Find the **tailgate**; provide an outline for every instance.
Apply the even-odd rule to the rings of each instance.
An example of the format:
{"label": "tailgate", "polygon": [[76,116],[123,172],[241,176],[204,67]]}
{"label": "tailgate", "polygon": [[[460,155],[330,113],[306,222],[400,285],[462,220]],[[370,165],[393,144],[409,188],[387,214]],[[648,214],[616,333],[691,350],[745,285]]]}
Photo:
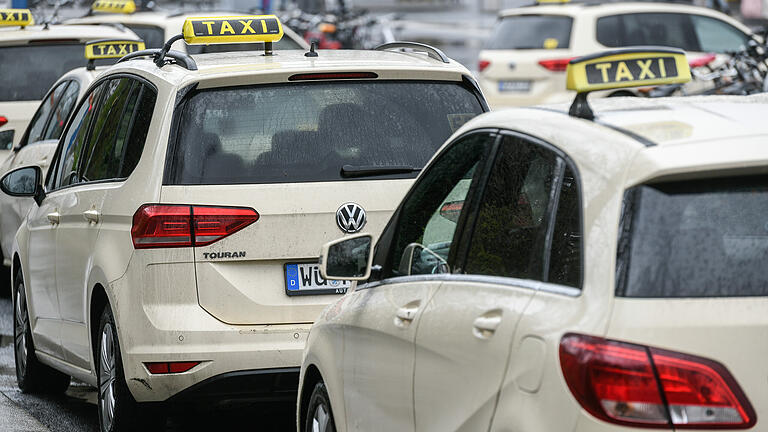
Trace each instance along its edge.
{"label": "tailgate", "polygon": [[[379,235],[413,180],[401,180],[390,180],[244,185],[190,186],[164,186],[162,192],[162,202],[172,204],[214,205],[251,207],[259,213],[259,220],[243,229],[210,245],[195,248],[195,266],[199,303],[208,312],[221,321],[232,324],[276,324],[313,322],[325,306],[335,299],[337,295],[303,295],[289,296],[286,291],[286,263],[317,263],[322,244],[345,235],[336,224],[336,212],[343,203],[354,202],[366,211],[367,221],[362,231]],[[316,282],[322,282],[318,275],[312,275]]]}

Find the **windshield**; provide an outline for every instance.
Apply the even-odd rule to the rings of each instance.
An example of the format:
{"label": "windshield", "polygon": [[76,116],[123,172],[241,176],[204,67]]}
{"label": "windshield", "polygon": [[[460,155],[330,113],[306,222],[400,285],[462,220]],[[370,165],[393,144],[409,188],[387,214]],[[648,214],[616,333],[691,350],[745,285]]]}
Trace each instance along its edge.
{"label": "windshield", "polygon": [[619,279],[617,295],[631,297],[693,297],[768,296],[768,274],[763,267],[768,260],[768,184],[765,177],[741,177],[737,178],[679,182],[636,187],[627,194],[618,260]]}
{"label": "windshield", "polygon": [[[179,136],[168,178],[171,184],[276,183],[331,181],[382,178],[414,178],[418,172],[400,169],[404,167],[421,168],[445,140],[464,123],[484,110],[475,94],[457,82],[392,81],[338,81],[334,82],[245,87],[204,90],[193,95],[184,106],[180,125]],[[343,175],[357,166],[374,172],[367,176]],[[394,170],[383,170],[378,175],[372,167],[399,168]]]}
{"label": "windshield", "polygon": [[505,17],[500,20],[487,44],[486,49],[498,50],[521,49],[562,49],[569,48],[572,23],[572,17],[553,15],[519,15]]}
{"label": "windshield", "polygon": [[[84,57],[84,45],[80,43],[31,45],[0,47],[0,101],[30,101],[41,100],[56,80],[65,73],[75,68],[85,66],[87,61]],[[117,59],[101,60],[96,64],[113,64]]]}
{"label": "windshield", "polygon": [[164,29],[156,26],[147,25],[125,24],[131,30],[142,40],[143,40],[147,49],[156,48],[162,48],[166,41]]}

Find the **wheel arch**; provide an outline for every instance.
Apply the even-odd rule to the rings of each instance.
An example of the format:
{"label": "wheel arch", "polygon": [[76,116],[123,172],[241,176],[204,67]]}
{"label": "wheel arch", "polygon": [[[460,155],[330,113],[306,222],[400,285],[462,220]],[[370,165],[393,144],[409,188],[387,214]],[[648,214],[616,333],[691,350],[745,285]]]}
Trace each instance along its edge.
{"label": "wheel arch", "polygon": [[299,398],[298,412],[299,430],[303,430],[303,426],[306,424],[308,405],[311,396],[315,386],[318,382],[323,381],[322,375],[318,368],[313,364],[309,364],[306,368]]}
{"label": "wheel arch", "polygon": [[95,363],[97,356],[97,344],[99,328],[102,312],[110,303],[109,298],[104,287],[101,283],[96,283],[91,291],[90,298],[88,305],[88,317],[89,321],[88,328],[91,342],[90,346],[92,357],[92,367],[95,373]]}

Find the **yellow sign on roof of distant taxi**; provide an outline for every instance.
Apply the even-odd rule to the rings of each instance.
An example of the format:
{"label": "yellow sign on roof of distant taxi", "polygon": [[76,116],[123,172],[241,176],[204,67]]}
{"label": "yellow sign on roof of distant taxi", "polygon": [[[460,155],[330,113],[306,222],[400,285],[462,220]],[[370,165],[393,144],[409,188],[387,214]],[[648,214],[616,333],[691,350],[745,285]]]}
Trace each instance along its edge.
{"label": "yellow sign on roof of distant taxi", "polygon": [[0,9],[0,26],[18,26],[25,27],[34,24],[34,20],[31,11],[28,9]]}
{"label": "yellow sign on roof of distant taxi", "polygon": [[100,40],[86,43],[85,48],[85,58],[91,60],[113,58],[119,58],[131,53],[145,49],[145,45],[143,41],[119,40]]}
{"label": "yellow sign on roof of distant taxi", "polygon": [[274,15],[255,15],[253,16],[237,16],[190,18],[184,22],[183,31],[184,40],[189,44],[209,44],[243,42],[278,42],[284,34],[282,26],[278,18]]}
{"label": "yellow sign on roof of distant taxi", "polygon": [[130,14],[136,11],[136,6],[133,0],[98,0],[93,3],[91,8],[93,11],[117,13],[121,13]]}

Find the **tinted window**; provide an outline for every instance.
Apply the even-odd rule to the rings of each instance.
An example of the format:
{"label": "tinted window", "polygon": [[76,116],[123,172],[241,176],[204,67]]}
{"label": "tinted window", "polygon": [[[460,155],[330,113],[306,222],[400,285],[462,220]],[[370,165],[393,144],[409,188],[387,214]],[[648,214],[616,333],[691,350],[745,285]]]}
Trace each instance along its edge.
{"label": "tinted window", "polygon": [[582,232],[580,193],[578,187],[578,182],[573,170],[566,165],[560,187],[560,191],[552,240],[550,260],[548,267],[548,282],[580,288],[582,280],[582,266],[581,262]]}
{"label": "tinted window", "polygon": [[51,116],[50,120],[48,123],[43,139],[58,139],[62,132],[68,118],[71,113],[79,95],[80,86],[77,81],[71,81]]}
{"label": "tinted window", "polygon": [[384,270],[384,277],[402,276],[412,274],[428,274],[444,272],[448,270],[446,266],[456,227],[473,179],[478,171],[478,165],[483,155],[492,146],[496,136],[483,133],[469,136],[454,144],[440,156],[409,194],[399,213],[390,255]]}
{"label": "tinted window", "polygon": [[567,16],[545,15],[521,15],[502,18],[497,25],[486,47],[488,49],[542,49],[569,48],[573,19]]}
{"label": "tinted window", "polygon": [[117,178],[120,164],[121,154],[116,155],[115,150],[119,140],[121,150],[126,138],[131,117],[132,117],[138,95],[139,85],[132,80],[127,78],[109,80],[105,86],[103,100],[95,117],[93,129],[84,161],[82,181],[92,181]]}
{"label": "tinted window", "polygon": [[689,51],[701,51],[691,20],[691,15],[671,13],[640,13],[610,16],[599,18],[597,22],[597,41],[608,47],[617,47],[641,45],[648,45],[674,47]]}
{"label": "tinted window", "polygon": [[[200,45],[188,45],[187,50],[189,54],[217,53],[222,52],[247,51],[263,51],[265,46],[261,43],[245,43],[241,44],[222,44]],[[281,40],[273,44],[273,50],[297,50],[302,48],[299,44],[287,36],[284,36]]]}
{"label": "tinted window", "polygon": [[132,31],[142,40],[143,40],[147,49],[154,48],[162,48],[166,41],[164,29],[156,26],[147,25],[125,24]]}
{"label": "tinted window", "polygon": [[90,124],[104,84],[102,84],[84,98],[75,115],[69,125],[64,137],[60,143],[59,157],[56,174],[55,188],[66,186],[75,183],[79,181],[77,173],[81,157],[82,150],[86,142]]}
{"label": "tinted window", "polygon": [[124,145],[119,137],[115,148],[116,155],[122,153],[119,178],[127,178],[131,174],[138,163],[143,150],[153,114],[156,100],[156,93],[153,89],[146,85],[142,85],[136,108],[133,115],[130,119],[124,116],[123,121],[130,121],[130,127],[127,140]]}
{"label": "tinted window", "polygon": [[625,198],[618,258],[618,275],[617,294],[629,297],[693,297],[768,296],[768,274],[765,270],[768,254],[768,180],[763,176],[679,182],[640,186],[629,191]]}
{"label": "tinted window", "polygon": [[553,192],[553,182],[556,171],[556,157],[551,151],[516,137],[505,137],[484,191],[472,238],[465,268],[466,273],[543,280],[546,237],[549,226],[550,197]]}
{"label": "tinted window", "polygon": [[[9,101],[40,100],[57,79],[68,71],[77,67],[85,66],[87,61],[84,57],[84,45],[79,43],[64,43],[58,44],[10,46],[0,47],[0,101]],[[118,59],[98,60],[96,64],[113,64]],[[45,67],[40,67],[41,61],[45,62]]]}
{"label": "tinted window", "polygon": [[[183,109],[178,139],[169,175],[171,184],[213,184],[333,181],[376,178],[342,176],[342,167],[384,167],[401,166],[422,167],[442,143],[462,124],[483,111],[475,94],[457,83],[447,82],[393,81],[352,81],[327,83],[295,83],[290,85],[245,87],[205,90],[192,95]],[[377,178],[413,178],[414,172]]]}
{"label": "tinted window", "polygon": [[22,147],[29,143],[40,141],[43,137],[45,132],[45,128],[51,113],[59,102],[60,98],[68,86],[69,82],[68,81],[59,84],[54,90],[47,95],[38,108],[30,123],[28,135],[24,141],[20,143]]}
{"label": "tinted window", "polygon": [[737,51],[747,45],[748,36],[736,28],[722,21],[710,17],[691,15],[696,34],[698,38],[701,51],[707,52],[722,53],[729,51]]}

